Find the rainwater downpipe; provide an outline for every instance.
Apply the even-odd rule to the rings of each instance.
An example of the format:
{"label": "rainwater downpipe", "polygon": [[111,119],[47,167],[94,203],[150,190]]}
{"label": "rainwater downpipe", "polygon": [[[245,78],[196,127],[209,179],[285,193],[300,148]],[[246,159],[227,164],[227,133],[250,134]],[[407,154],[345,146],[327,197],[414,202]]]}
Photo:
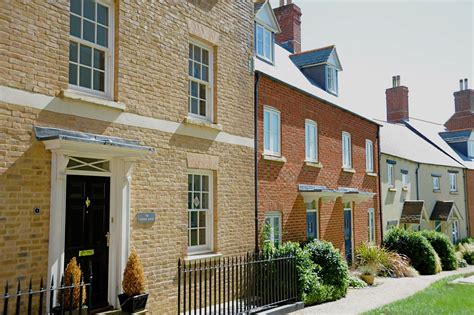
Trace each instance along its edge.
{"label": "rainwater downpipe", "polygon": [[416,174],[416,194],[418,202],[420,200],[419,185],[419,175],[420,163],[417,163]]}
{"label": "rainwater downpipe", "polygon": [[382,157],[380,139],[380,126],[378,126],[377,135],[377,139],[378,159],[378,189],[379,193],[378,197],[379,203],[379,213],[380,229],[381,241],[383,241],[383,227],[384,229],[383,222],[382,199],[381,172],[381,161]]}
{"label": "rainwater downpipe", "polygon": [[258,195],[258,151],[259,147],[258,142],[258,110],[259,88],[260,73],[255,71],[255,77],[254,98],[254,165],[255,163],[254,172],[254,184],[255,190],[254,194],[255,212],[255,252],[259,252],[259,243],[258,239],[259,234],[258,215],[259,200]]}

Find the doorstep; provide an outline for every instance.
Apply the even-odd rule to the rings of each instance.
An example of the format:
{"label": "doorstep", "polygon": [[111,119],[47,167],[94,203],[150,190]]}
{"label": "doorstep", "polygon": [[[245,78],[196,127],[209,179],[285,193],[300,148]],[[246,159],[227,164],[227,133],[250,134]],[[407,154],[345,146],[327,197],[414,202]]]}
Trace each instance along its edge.
{"label": "doorstep", "polygon": [[115,310],[98,313],[95,314],[100,315],[132,315],[130,314],[142,315],[149,314],[149,313],[146,309],[144,310],[139,312],[133,313],[124,312],[121,310]]}

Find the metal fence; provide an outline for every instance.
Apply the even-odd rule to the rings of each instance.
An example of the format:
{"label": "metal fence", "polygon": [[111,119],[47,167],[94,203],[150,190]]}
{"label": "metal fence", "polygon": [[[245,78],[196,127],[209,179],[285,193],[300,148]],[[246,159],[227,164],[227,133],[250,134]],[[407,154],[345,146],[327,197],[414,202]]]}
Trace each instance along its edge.
{"label": "metal fence", "polygon": [[296,262],[294,257],[268,258],[261,254],[254,254],[241,257],[232,257],[216,260],[202,260],[190,262],[178,260],[178,314],[251,314],[265,309],[292,302],[297,301],[297,277]]}
{"label": "metal fence", "polygon": [[[90,314],[91,306],[92,286],[92,272],[89,277],[89,283],[85,283],[83,277],[79,285],[64,285],[64,275],[59,285],[55,288],[54,277],[51,278],[51,282],[49,287],[45,287],[43,283],[43,278],[41,278],[39,288],[36,292],[33,289],[31,277],[27,291],[22,291],[21,286],[21,282],[19,279],[17,286],[16,293],[9,294],[10,287],[7,281],[3,296],[0,296],[0,300],[3,300],[3,311],[0,315],[17,314],[15,315],[24,314],[58,314],[62,315],[69,314]],[[69,307],[65,307],[64,303],[55,307],[57,300],[63,301],[67,300],[67,294],[70,298],[75,296],[75,290],[79,292],[79,296],[78,307],[73,308],[75,303],[69,303]],[[86,303],[83,303],[83,291],[87,291],[87,295]],[[46,312],[46,300],[49,294],[49,310]],[[27,299],[27,304],[22,303],[22,298]],[[87,305],[87,309],[83,308]],[[11,300],[11,306],[9,304]]]}

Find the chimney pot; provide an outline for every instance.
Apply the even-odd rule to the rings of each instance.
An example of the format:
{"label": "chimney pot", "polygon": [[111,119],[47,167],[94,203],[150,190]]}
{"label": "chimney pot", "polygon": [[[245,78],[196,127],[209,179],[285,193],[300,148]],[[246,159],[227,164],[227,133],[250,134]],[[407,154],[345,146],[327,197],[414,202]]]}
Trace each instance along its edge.
{"label": "chimney pot", "polygon": [[397,86],[397,80],[396,76],[392,76],[392,86],[393,88]]}
{"label": "chimney pot", "polygon": [[280,7],[283,6],[284,6],[285,2],[285,0],[280,0]]}
{"label": "chimney pot", "polygon": [[463,80],[461,78],[459,81],[460,91],[462,91],[464,86],[463,84]]}
{"label": "chimney pot", "polygon": [[464,89],[467,90],[468,90],[468,80],[466,77],[464,80]]}

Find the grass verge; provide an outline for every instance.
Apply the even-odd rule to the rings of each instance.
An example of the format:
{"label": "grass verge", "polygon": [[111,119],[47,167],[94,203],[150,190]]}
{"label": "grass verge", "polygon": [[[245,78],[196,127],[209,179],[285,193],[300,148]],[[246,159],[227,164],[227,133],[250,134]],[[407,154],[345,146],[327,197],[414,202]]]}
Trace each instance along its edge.
{"label": "grass verge", "polygon": [[448,284],[455,279],[473,275],[469,275],[460,275],[448,277],[436,282],[426,289],[417,293],[410,297],[387,305],[378,309],[365,313],[365,315],[386,314],[405,314],[409,315],[416,314],[424,315],[435,314],[474,314],[474,285]]}

